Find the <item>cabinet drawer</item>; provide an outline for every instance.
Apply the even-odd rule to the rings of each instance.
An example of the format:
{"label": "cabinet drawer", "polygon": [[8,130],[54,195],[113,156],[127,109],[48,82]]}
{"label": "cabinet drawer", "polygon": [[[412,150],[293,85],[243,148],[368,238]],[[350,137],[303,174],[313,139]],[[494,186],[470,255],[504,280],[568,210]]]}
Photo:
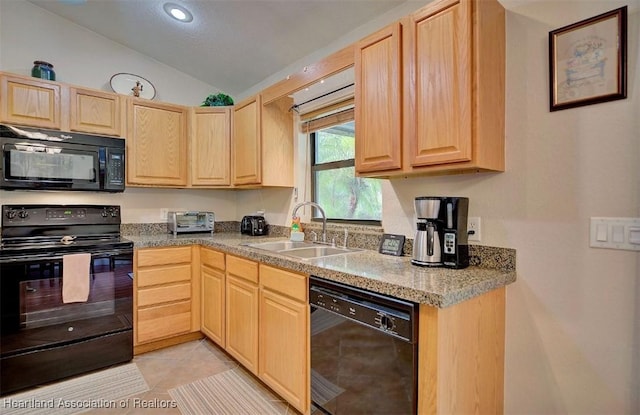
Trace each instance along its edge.
{"label": "cabinet drawer", "polygon": [[185,247],[156,248],[145,250],[139,250],[137,253],[137,263],[138,267],[143,267],[147,266],[171,264],[186,263],[191,263],[191,249],[190,245]]}
{"label": "cabinet drawer", "polygon": [[225,269],[225,255],[220,252],[205,248],[201,248],[200,256],[201,258],[201,263],[210,267],[224,271]]}
{"label": "cabinet drawer", "polygon": [[181,265],[165,266],[160,268],[138,269],[134,276],[135,281],[138,288],[155,285],[158,285],[183,281],[191,281],[191,264],[183,264]]}
{"label": "cabinet drawer", "polygon": [[191,297],[191,284],[187,282],[188,283],[183,283],[147,288],[138,290],[137,305],[138,307],[142,307],[157,304],[182,300],[189,300]]}
{"label": "cabinet drawer", "polygon": [[260,278],[261,286],[280,293],[295,299],[305,302],[307,301],[308,288],[307,287],[307,276],[283,270],[264,265],[260,265]]}
{"label": "cabinet drawer", "polygon": [[258,284],[258,263],[253,261],[244,259],[230,255],[227,255],[227,259],[226,263],[228,273],[233,274],[233,275]]}
{"label": "cabinet drawer", "polygon": [[141,310],[138,310],[137,329],[137,342],[141,343],[190,332],[191,326],[191,305],[190,301],[186,301],[178,303],[153,307]]}

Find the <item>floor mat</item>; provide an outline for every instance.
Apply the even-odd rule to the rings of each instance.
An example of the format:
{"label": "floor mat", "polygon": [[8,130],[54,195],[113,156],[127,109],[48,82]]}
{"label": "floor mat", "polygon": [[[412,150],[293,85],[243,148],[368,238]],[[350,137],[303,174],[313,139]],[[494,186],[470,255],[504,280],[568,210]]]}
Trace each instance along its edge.
{"label": "floor mat", "polygon": [[272,395],[264,388],[256,388],[254,380],[250,379],[250,375],[244,373],[239,369],[234,369],[169,390],[170,396],[177,402],[180,412],[185,415],[215,414],[220,415],[236,415],[240,414],[247,415],[274,415],[285,414],[287,410],[287,403],[272,400]]}
{"label": "floor mat", "polygon": [[0,414],[5,415],[65,415],[76,414],[98,408],[117,409],[123,407],[127,407],[128,403],[125,398],[148,391],[149,387],[135,362],[126,364],[35,389],[29,391],[3,397],[0,403]]}

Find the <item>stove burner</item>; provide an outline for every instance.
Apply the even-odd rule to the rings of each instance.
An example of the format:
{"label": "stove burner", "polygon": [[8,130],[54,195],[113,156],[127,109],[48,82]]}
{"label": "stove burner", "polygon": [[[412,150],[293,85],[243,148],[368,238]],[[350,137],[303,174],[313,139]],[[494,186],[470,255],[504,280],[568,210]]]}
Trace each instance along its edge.
{"label": "stove burner", "polygon": [[24,256],[29,254],[42,255],[47,254],[54,255],[72,252],[92,252],[100,250],[132,248],[132,243],[120,237],[121,211],[120,206],[102,205],[2,205],[2,222],[0,258]]}

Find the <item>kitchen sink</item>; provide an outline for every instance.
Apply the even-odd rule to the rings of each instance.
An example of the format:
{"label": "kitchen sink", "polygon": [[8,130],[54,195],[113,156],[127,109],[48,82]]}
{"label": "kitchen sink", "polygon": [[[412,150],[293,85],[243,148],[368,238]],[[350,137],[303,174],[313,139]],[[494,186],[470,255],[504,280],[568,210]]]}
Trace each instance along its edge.
{"label": "kitchen sink", "polygon": [[361,249],[348,248],[344,248],[329,246],[320,246],[316,245],[311,247],[290,249],[288,250],[278,252],[285,255],[292,256],[303,259],[310,259],[329,256],[345,254],[362,251]]}
{"label": "kitchen sink", "polygon": [[362,251],[362,249],[356,248],[348,248],[324,245],[316,243],[308,242],[282,241],[275,241],[273,242],[251,243],[245,245],[253,248],[262,249],[280,254],[294,257],[302,259],[312,259],[336,255],[340,255]]}
{"label": "kitchen sink", "polygon": [[316,246],[312,243],[308,242],[284,241],[270,241],[272,242],[252,243],[248,243],[245,245],[254,248],[262,249],[275,252],[285,250],[298,248],[302,248]]}

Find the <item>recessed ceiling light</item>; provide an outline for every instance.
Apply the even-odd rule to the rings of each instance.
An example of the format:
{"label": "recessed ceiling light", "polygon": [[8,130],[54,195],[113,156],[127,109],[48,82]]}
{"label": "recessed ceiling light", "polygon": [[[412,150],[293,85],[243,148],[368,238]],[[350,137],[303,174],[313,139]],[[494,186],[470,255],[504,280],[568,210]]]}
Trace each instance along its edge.
{"label": "recessed ceiling light", "polygon": [[163,7],[166,13],[173,18],[179,21],[187,23],[193,21],[193,16],[187,9],[182,6],[178,5],[174,3],[165,3]]}

